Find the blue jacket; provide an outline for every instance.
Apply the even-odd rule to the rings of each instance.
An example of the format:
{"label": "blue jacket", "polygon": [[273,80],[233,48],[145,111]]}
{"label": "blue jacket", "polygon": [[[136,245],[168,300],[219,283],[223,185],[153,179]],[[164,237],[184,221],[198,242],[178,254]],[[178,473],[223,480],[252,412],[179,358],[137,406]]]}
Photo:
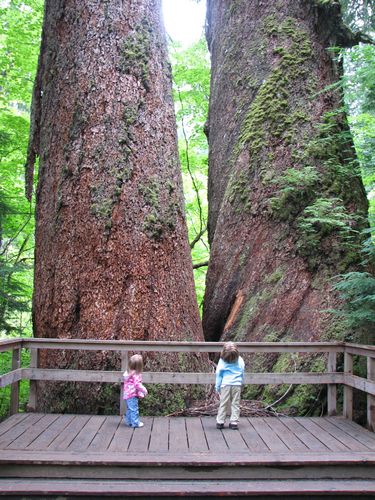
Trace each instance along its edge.
{"label": "blue jacket", "polygon": [[232,363],[228,363],[220,358],[216,370],[216,379],[215,388],[218,393],[222,386],[229,386],[227,385],[239,386],[243,384],[244,374],[244,362],[241,355],[236,362]]}

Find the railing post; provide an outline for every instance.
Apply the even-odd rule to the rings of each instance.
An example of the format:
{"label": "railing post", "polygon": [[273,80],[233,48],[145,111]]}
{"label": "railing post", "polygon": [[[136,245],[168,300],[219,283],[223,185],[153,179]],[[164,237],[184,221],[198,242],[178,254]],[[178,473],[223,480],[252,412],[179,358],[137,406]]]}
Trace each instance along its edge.
{"label": "railing post", "polygon": [[[37,381],[31,380],[30,381],[30,386],[29,399],[27,407],[28,411],[36,411],[37,403]],[[37,368],[38,366],[38,356],[39,350],[34,348],[30,348],[30,368]]]}
{"label": "railing post", "polygon": [[[327,411],[329,416],[336,415],[337,409],[337,384],[328,384],[327,389]],[[337,353],[332,351],[328,353],[328,357],[327,370],[329,372],[336,372],[337,362]]]}
{"label": "railing post", "polygon": [[[367,425],[369,429],[375,432],[375,397],[367,393]],[[375,382],[375,359],[368,356],[367,359],[367,379]]]}
{"label": "railing post", "polygon": [[[11,384],[10,410],[11,415],[18,413],[19,405],[19,381]],[[21,364],[21,349],[17,348],[12,351],[12,371],[20,368]]]}
{"label": "railing post", "polygon": [[[344,392],[343,397],[344,395],[343,408],[343,416],[348,419],[352,420],[353,416],[353,390],[351,386],[344,385]],[[350,353],[344,352],[344,375],[349,374],[353,374],[353,357]]]}
{"label": "railing post", "polygon": [[[127,369],[128,371],[128,351],[121,351],[121,368],[123,374]],[[126,403],[124,399],[123,398],[123,383],[121,383],[120,396],[120,415],[122,416],[125,414],[126,410]]]}

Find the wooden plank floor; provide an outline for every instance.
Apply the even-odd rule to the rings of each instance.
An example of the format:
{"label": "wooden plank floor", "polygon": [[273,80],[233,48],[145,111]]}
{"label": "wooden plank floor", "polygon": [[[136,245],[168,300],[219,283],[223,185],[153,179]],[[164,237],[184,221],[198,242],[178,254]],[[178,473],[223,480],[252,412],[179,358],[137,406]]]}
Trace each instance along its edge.
{"label": "wooden plank floor", "polygon": [[22,452],[28,452],[35,457],[48,453],[55,456],[62,452],[71,452],[77,454],[116,455],[117,453],[152,457],[153,453],[171,457],[176,456],[203,455],[221,456],[228,461],[231,456],[245,454],[253,456],[257,454],[264,456],[278,454],[294,457],[297,455],[331,457],[336,454],[348,456],[358,454],[375,459],[375,434],[370,432],[354,423],[339,417],[313,418],[241,418],[238,432],[227,428],[218,431],[215,426],[215,419],[211,417],[191,418],[143,417],[144,427],[137,429],[130,428],[124,425],[119,416],[60,415],[56,414],[27,413],[15,415],[0,423],[0,457],[16,456]]}
{"label": "wooden plank floor", "polygon": [[82,495],[99,498],[107,496],[150,498],[165,496],[170,498],[209,496],[216,498],[223,495],[238,497],[270,498],[274,496],[322,498],[331,495],[341,498],[353,498],[359,495],[375,498],[375,434],[342,417],[312,418],[241,418],[238,432],[227,428],[218,431],[213,417],[191,418],[143,417],[144,427],[137,429],[127,428],[119,416],[71,415],[25,413],[15,415],[0,423],[0,496],[22,498],[30,495],[51,496]]}
{"label": "wooden plank floor", "polygon": [[93,498],[108,496],[150,498],[161,495],[170,498],[192,495],[188,498],[228,496],[270,498],[274,496],[288,498],[297,495],[311,495],[315,498],[331,494],[343,498],[366,497],[375,499],[375,434],[342,417],[316,418],[241,418],[238,431],[227,428],[218,431],[213,417],[191,418],[143,417],[144,427],[137,429],[126,427],[119,416],[68,415],[31,413],[15,415],[0,423],[0,496],[21,498],[36,495],[88,495]]}

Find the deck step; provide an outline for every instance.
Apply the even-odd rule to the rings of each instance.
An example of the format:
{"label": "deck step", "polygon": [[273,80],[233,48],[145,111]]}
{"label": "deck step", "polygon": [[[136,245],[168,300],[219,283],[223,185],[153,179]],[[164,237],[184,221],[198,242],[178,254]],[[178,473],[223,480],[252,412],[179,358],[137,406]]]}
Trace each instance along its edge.
{"label": "deck step", "polygon": [[341,497],[347,495],[375,496],[375,480],[275,480],[232,481],[224,480],[175,481],[167,480],[156,481],[143,480],[133,481],[74,480],[16,479],[12,480],[0,479],[0,496],[39,495],[57,495],[68,496],[68,495],[97,497],[121,495],[122,498],[147,496],[152,497],[171,497],[224,496],[244,496],[261,498],[284,495],[295,496],[324,495]]}

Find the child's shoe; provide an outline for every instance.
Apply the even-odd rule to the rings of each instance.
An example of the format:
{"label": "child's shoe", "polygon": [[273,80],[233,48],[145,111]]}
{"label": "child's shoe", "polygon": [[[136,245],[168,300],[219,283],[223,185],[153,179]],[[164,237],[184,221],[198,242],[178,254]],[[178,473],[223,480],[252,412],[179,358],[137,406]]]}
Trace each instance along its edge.
{"label": "child's shoe", "polygon": [[224,424],[222,423],[216,423],[216,428],[218,429],[222,429],[224,428]]}
{"label": "child's shoe", "polygon": [[142,422],[138,422],[140,423],[136,426],[133,427],[137,428],[140,428],[144,426],[144,423]]}
{"label": "child's shoe", "polygon": [[230,422],[229,424],[229,428],[234,430],[238,430],[238,423],[236,422]]}

